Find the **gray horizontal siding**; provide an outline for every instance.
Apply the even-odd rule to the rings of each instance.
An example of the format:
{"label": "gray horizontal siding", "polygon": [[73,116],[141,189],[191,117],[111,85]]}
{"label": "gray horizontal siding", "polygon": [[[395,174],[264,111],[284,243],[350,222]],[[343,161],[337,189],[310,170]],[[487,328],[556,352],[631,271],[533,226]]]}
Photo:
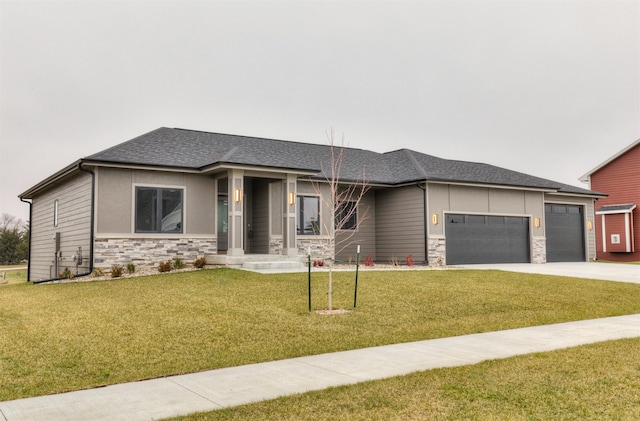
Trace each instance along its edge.
{"label": "gray horizontal siding", "polygon": [[[84,266],[88,266],[88,261],[90,245],[91,199],[91,178],[89,174],[82,173],[67,179],[63,182],[35,197],[32,202],[31,234],[30,275],[30,281],[50,279],[50,267],[54,264],[55,252],[55,235],[58,231],[61,237],[60,248],[62,255],[62,259],[59,263],[59,272],[66,267],[75,272],[75,264],[72,258],[80,246],[85,260]],[[58,226],[54,227],[54,202],[58,199]]]}
{"label": "gray horizontal siding", "polygon": [[375,194],[370,190],[361,200],[358,207],[358,230],[354,231],[337,231],[336,238],[337,243],[336,250],[340,251],[335,258],[339,261],[355,261],[357,250],[357,245],[361,245],[360,261],[364,260],[368,254],[375,256],[376,252],[375,219]]}
{"label": "gray horizontal siding", "polygon": [[384,263],[392,257],[397,257],[402,263],[407,255],[412,255],[416,263],[425,260],[423,191],[415,186],[407,187],[376,191],[375,203],[376,207],[375,235],[376,249],[376,260],[380,263]]}

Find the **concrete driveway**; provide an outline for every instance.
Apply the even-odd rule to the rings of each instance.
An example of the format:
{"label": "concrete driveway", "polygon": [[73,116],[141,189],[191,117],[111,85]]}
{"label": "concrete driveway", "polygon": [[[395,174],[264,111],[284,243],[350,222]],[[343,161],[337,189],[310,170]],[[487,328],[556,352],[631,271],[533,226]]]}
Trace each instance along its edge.
{"label": "concrete driveway", "polygon": [[635,264],[621,264],[588,262],[568,262],[564,263],[528,264],[525,263],[503,264],[489,264],[457,265],[457,267],[480,270],[498,270],[528,273],[553,275],[593,279],[633,283],[640,283],[640,265]]}

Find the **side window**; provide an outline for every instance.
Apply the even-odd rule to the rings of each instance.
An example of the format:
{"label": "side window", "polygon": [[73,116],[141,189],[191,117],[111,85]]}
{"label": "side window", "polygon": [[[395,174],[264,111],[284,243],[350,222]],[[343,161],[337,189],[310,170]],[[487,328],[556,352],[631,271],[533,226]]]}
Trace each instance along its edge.
{"label": "side window", "polygon": [[341,230],[355,230],[357,227],[357,207],[355,202],[350,201],[348,202],[344,202],[339,205],[336,210],[335,221],[335,228]]}
{"label": "side window", "polygon": [[59,208],[59,202],[57,198],[54,202],[53,215],[53,219],[54,227],[56,227],[58,226]]}
{"label": "side window", "polygon": [[320,205],[319,198],[315,196],[297,196],[296,206],[297,222],[297,235],[320,235],[320,228],[319,213]]}
{"label": "side window", "polygon": [[135,202],[135,233],[183,233],[183,189],[178,189],[164,188],[136,187]]}

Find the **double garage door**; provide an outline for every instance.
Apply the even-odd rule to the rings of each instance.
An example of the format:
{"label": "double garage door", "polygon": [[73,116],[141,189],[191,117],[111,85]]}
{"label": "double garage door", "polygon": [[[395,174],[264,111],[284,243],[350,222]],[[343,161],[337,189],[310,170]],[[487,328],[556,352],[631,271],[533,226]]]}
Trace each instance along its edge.
{"label": "double garage door", "polygon": [[[446,254],[447,264],[517,263],[530,263],[529,218],[524,217],[456,214],[446,214]],[[579,205],[547,204],[545,210],[546,262],[564,262],[585,261],[585,252],[583,207]]]}
{"label": "double garage door", "polygon": [[523,217],[454,214],[446,214],[446,264],[516,263],[530,263],[529,236],[529,218]]}

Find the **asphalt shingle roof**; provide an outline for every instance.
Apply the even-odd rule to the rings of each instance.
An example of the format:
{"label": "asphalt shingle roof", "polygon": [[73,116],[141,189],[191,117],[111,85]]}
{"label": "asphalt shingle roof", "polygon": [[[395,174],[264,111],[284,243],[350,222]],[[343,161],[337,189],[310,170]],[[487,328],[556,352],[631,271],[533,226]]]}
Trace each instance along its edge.
{"label": "asphalt shingle roof", "polygon": [[613,205],[603,206],[599,208],[596,212],[596,214],[605,213],[618,213],[629,212],[635,209],[636,208],[636,204],[624,204],[620,205]]}
{"label": "asphalt shingle roof", "polygon": [[[86,161],[192,169],[201,170],[214,165],[231,164],[317,172],[330,172],[331,150],[330,145],[323,145],[169,128],[160,128],[85,158]],[[487,164],[444,159],[407,149],[402,149],[382,154],[362,149],[344,148],[344,162],[341,168],[340,179],[344,181],[353,181],[361,179],[363,170],[368,183],[394,185],[427,180],[516,186],[557,190],[561,192],[584,194],[594,194],[595,192]]]}

